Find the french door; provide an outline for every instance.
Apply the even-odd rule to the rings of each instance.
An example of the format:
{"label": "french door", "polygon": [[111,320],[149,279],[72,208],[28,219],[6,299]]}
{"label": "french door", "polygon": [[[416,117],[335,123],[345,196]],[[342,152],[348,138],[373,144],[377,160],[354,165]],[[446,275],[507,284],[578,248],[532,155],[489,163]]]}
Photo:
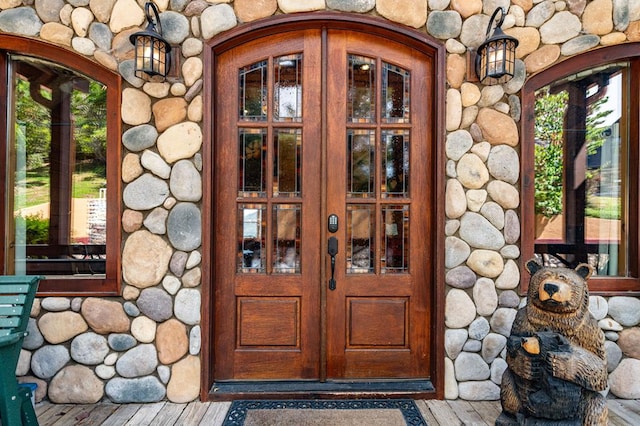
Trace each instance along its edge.
{"label": "french door", "polygon": [[432,135],[433,59],[393,41],[357,31],[312,29],[284,33],[241,44],[219,55],[216,60],[213,207],[214,380],[307,380],[408,379],[429,378],[431,361],[430,332],[433,252]]}

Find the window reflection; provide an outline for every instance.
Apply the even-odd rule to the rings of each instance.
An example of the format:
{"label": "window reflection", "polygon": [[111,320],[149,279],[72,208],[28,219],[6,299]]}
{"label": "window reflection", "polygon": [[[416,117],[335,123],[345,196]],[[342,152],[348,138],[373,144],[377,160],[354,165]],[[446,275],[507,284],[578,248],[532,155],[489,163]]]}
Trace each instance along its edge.
{"label": "window reflection", "polygon": [[375,60],[370,58],[352,55],[348,55],[349,69],[349,82],[347,108],[348,118],[350,122],[355,122],[370,123],[375,121]]}
{"label": "window reflection", "polygon": [[374,272],[375,258],[375,206],[367,205],[349,205],[347,209],[347,263],[347,273],[370,273]]}
{"label": "window reflection", "polygon": [[11,57],[12,86],[15,121],[10,152],[9,203],[15,220],[8,230],[7,241],[13,241],[8,253],[16,260],[13,269],[16,274],[77,275],[101,275],[105,273],[106,247],[107,178],[106,152],[107,140],[106,109],[107,93],[106,86],[72,70],[50,62],[15,55]]}
{"label": "window reflection", "polygon": [[277,205],[273,207],[273,221],[275,226],[273,272],[276,273],[300,273],[300,239],[301,217],[301,210],[299,205]]}
{"label": "window reflection", "polygon": [[410,73],[406,70],[388,63],[383,63],[382,72],[382,92],[383,108],[382,117],[384,122],[403,123],[408,123],[410,115],[409,107],[410,105]]}
{"label": "window reflection", "polygon": [[301,121],[302,117],[302,55],[298,54],[274,58],[274,65],[275,80],[274,89],[274,120],[279,121]]}
{"label": "window reflection", "polygon": [[265,205],[255,204],[243,204],[238,207],[238,216],[239,220],[238,227],[238,272],[265,272],[265,228],[266,224],[265,209]]}
{"label": "window reflection", "polygon": [[371,130],[356,130],[348,129],[347,134],[348,157],[347,192],[349,197],[371,197],[375,196],[374,182],[375,174],[375,131]]}
{"label": "window reflection", "polygon": [[256,121],[262,121],[266,120],[267,112],[267,61],[265,60],[240,69],[239,74],[239,113],[240,119]]}
{"label": "window reflection", "polygon": [[597,275],[624,276],[628,273],[625,227],[628,204],[625,188],[628,156],[628,122],[623,105],[628,98],[630,69],[627,63],[608,65],[576,74],[536,91],[535,122],[535,195],[536,229],[535,253],[546,265],[575,267],[580,262],[591,263]]}

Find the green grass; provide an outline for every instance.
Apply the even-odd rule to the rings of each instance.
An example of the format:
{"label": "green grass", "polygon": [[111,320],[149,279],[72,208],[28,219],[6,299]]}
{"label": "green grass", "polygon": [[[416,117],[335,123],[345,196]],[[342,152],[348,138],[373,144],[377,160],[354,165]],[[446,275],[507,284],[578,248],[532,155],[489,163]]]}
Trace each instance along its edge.
{"label": "green grass", "polygon": [[620,197],[606,197],[590,196],[585,209],[585,216],[606,219],[620,219],[621,208],[620,203]]}
{"label": "green grass", "polygon": [[[106,187],[105,167],[103,163],[93,162],[81,162],[78,166],[73,176],[73,198],[97,198],[99,195],[99,189]],[[50,194],[50,184],[49,169],[48,166],[46,166],[26,171],[26,181],[27,185],[24,195],[25,205],[21,207],[29,207],[49,202]]]}

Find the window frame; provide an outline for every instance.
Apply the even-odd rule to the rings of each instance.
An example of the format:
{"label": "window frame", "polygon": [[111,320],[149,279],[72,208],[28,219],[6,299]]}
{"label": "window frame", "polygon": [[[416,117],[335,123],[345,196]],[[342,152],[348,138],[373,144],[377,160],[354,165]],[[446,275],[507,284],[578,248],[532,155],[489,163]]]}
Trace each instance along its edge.
{"label": "window frame", "polygon": [[[8,34],[0,34],[0,99],[7,99],[8,91],[9,68],[8,54],[18,54],[47,60],[77,71],[105,85],[107,89],[107,145],[106,154],[108,167],[106,171],[107,183],[107,233],[105,275],[98,277],[76,277],[50,275],[40,281],[38,296],[67,296],[80,295],[107,296],[120,294],[121,272],[121,230],[120,219],[122,207],[120,202],[121,194],[120,164],[121,152],[121,121],[120,117],[121,99],[121,79],[120,75],[81,55],[64,48],[41,41]],[[3,154],[0,164],[0,176],[6,176],[10,138],[7,138],[10,124],[8,118],[8,103],[4,102],[0,107],[0,113],[4,119],[0,120],[0,149]],[[10,213],[6,211],[8,191],[5,184],[0,186],[0,210],[2,214],[0,221],[0,234],[5,236],[11,219]],[[0,244],[1,273],[6,274],[13,259],[7,259],[5,243]]]}
{"label": "window frame", "polygon": [[[525,268],[525,261],[534,257],[535,231],[534,147],[535,105],[535,92],[539,89],[577,72],[619,61],[629,61],[632,78],[630,82],[630,93],[628,104],[629,141],[628,164],[640,164],[640,158],[640,108],[638,104],[640,100],[640,76],[640,60],[640,42],[634,42],[616,46],[604,47],[575,56],[559,63],[529,78],[522,88],[521,154],[521,262],[520,269],[522,278],[530,275]],[[640,228],[638,222],[640,210],[640,196],[639,192],[640,172],[629,167],[627,190],[629,194],[629,201],[627,226],[629,277],[606,277],[592,276],[589,281],[590,293],[610,296],[621,294],[640,293],[640,249]],[[524,279],[521,288],[525,293],[529,281]]]}

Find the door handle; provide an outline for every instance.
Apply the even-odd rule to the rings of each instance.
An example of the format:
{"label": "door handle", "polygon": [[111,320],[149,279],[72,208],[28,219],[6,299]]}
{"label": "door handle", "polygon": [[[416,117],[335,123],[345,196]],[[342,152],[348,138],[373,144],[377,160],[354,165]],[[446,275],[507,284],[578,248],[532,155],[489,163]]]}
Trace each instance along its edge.
{"label": "door handle", "polygon": [[328,253],[331,257],[331,277],[329,281],[329,290],[336,290],[336,282],[334,277],[335,269],[335,258],[338,252],[338,241],[336,237],[330,237],[328,241]]}

